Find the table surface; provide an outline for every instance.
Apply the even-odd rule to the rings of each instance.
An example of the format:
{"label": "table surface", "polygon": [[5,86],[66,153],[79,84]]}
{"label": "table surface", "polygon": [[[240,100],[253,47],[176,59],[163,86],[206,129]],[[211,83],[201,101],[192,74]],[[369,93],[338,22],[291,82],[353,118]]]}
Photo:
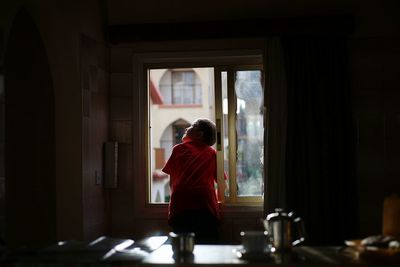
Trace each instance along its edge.
{"label": "table surface", "polygon": [[151,252],[143,250],[139,247],[134,247],[126,251],[119,251],[116,249],[109,249],[108,243],[113,243],[109,240],[106,240],[107,246],[89,247],[86,246],[82,247],[80,243],[76,244],[72,242],[67,246],[52,246],[44,248],[33,249],[33,248],[5,254],[0,260],[0,267],[3,263],[20,264],[27,266],[52,266],[56,263],[59,266],[73,266],[77,263],[85,265],[100,266],[169,267],[172,265],[191,266],[196,265],[207,265],[207,267],[230,267],[233,265],[250,265],[250,267],[256,267],[278,265],[295,267],[301,265],[310,265],[314,267],[323,266],[363,266],[400,266],[400,253],[395,255],[398,257],[383,257],[372,254],[372,257],[362,259],[355,257],[355,252],[348,248],[331,246],[323,247],[300,246],[294,247],[290,253],[268,253],[253,255],[240,254],[243,246],[237,245],[195,245],[193,253],[186,256],[174,256],[171,245],[166,243]]}
{"label": "table surface", "polygon": [[169,265],[178,263],[193,264],[222,265],[226,265],[247,264],[251,263],[258,264],[260,263],[264,265],[267,263],[272,264],[313,264],[317,263],[334,264],[341,264],[352,263],[351,257],[342,253],[340,247],[295,247],[291,253],[270,253],[262,255],[250,255],[248,256],[241,254],[241,246],[235,245],[195,245],[195,247],[192,255],[186,256],[174,257],[171,245],[166,244],[162,246],[143,259],[140,265]]}

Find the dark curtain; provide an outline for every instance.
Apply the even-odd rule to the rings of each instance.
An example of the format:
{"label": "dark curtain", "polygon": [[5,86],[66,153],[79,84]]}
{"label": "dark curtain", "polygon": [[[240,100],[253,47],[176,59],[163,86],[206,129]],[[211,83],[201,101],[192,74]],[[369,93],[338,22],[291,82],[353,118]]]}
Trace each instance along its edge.
{"label": "dark curtain", "polygon": [[310,245],[343,245],[343,240],[355,237],[356,221],[357,216],[356,207],[357,201],[354,150],[354,137],[350,89],[348,77],[348,64],[346,38],[340,36],[328,37],[324,36],[300,37],[282,37],[287,79],[287,104],[288,108],[286,160],[286,202],[287,208],[303,218],[306,229],[306,242]]}

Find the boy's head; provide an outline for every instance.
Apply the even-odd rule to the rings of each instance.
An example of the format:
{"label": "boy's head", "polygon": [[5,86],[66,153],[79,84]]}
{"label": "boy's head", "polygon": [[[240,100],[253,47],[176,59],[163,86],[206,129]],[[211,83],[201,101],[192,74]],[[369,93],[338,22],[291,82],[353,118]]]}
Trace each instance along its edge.
{"label": "boy's head", "polygon": [[183,138],[187,136],[193,139],[201,141],[205,143],[210,146],[212,146],[216,141],[216,127],[214,123],[210,120],[205,118],[195,120],[188,129],[187,127],[185,134]]}

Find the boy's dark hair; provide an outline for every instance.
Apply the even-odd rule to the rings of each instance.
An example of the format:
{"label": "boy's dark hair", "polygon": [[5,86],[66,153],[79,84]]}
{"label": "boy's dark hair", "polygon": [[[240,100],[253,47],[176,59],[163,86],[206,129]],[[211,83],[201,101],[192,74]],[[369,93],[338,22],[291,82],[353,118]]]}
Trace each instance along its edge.
{"label": "boy's dark hair", "polygon": [[203,132],[203,141],[210,146],[214,145],[214,144],[216,141],[216,125],[211,120],[202,118],[203,119],[197,119],[196,122],[197,129],[202,132]]}

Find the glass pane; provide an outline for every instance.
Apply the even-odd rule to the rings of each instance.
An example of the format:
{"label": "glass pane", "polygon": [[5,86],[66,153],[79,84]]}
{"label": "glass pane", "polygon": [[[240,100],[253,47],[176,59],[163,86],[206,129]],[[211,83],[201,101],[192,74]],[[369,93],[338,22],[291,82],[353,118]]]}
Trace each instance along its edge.
{"label": "glass pane", "polygon": [[182,86],[183,92],[183,104],[194,104],[194,88],[190,85],[185,85],[187,86]]}
{"label": "glass pane", "polygon": [[223,108],[222,106],[223,116],[223,133],[224,155],[224,172],[225,172],[228,179],[226,183],[225,197],[229,197],[229,143],[229,138],[228,133],[229,135],[228,124],[228,97],[227,76],[227,72],[222,70],[221,75],[221,80],[222,98]]}
{"label": "glass pane", "polygon": [[171,103],[176,104],[183,104],[182,99],[182,86],[176,85],[177,84],[173,85],[172,93],[173,95],[173,102]]}
{"label": "glass pane", "polygon": [[202,95],[201,94],[201,86],[200,84],[196,84],[194,85],[195,95],[195,102],[193,103],[197,104],[201,104]]}
{"label": "glass pane", "polygon": [[[194,71],[187,71],[174,70],[172,73],[172,91],[173,99],[172,104],[201,104],[201,94],[199,95],[196,91],[196,86],[199,86],[197,78]],[[201,93],[201,90],[198,91]]]}
{"label": "glass pane", "polygon": [[[149,149],[150,173],[150,203],[168,203],[170,197],[169,180],[169,176],[161,171],[165,163],[170,156],[172,151],[172,147],[180,142],[185,129],[197,118],[208,118],[215,122],[215,113],[214,98],[209,96],[214,96],[212,79],[214,78],[209,75],[213,73],[213,68],[192,68],[191,70],[167,69],[153,69],[149,70],[149,114],[150,126],[149,131],[150,145]],[[164,107],[164,104],[192,104],[194,101],[194,95],[201,107],[186,107],[170,105]],[[196,94],[194,94],[194,88],[196,88]],[[196,87],[192,86],[196,83]]]}
{"label": "glass pane", "polygon": [[235,92],[237,105],[236,114],[237,153],[236,173],[238,196],[261,196],[263,192],[263,102],[263,92],[261,80],[261,71],[257,70],[249,71],[236,71],[235,76]]}

